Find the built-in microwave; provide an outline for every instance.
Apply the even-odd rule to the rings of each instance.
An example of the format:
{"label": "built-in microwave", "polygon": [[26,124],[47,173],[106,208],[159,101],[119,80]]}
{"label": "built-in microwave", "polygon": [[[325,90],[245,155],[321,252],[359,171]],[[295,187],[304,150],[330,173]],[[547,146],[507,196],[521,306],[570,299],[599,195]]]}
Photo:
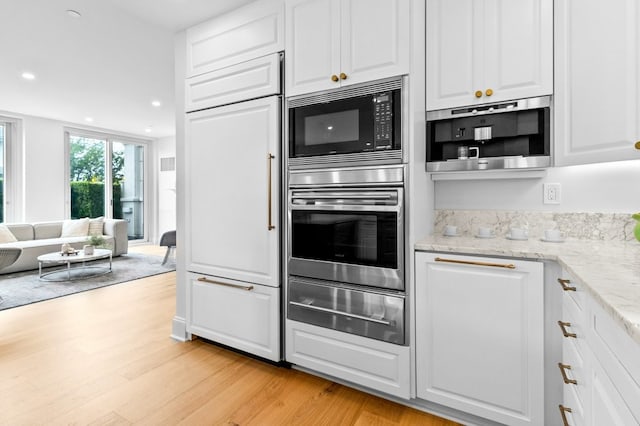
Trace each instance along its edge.
{"label": "built-in microwave", "polygon": [[288,164],[290,169],[341,165],[392,164],[402,162],[402,115],[402,79],[393,79],[366,85],[288,99]]}

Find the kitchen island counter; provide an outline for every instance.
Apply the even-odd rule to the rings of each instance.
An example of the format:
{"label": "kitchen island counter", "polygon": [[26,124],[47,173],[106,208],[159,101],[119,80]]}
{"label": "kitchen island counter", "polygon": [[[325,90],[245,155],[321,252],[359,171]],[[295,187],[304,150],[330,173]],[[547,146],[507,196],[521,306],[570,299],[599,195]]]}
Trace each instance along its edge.
{"label": "kitchen island counter", "polygon": [[567,240],[563,242],[547,242],[532,238],[526,241],[510,240],[501,237],[491,238],[479,238],[460,236],[451,237],[434,235],[426,237],[415,244],[415,250],[420,251],[447,252],[452,253],[556,261],[579,281],[599,304],[615,319],[636,342],[640,345],[640,244],[636,241],[615,241]]}

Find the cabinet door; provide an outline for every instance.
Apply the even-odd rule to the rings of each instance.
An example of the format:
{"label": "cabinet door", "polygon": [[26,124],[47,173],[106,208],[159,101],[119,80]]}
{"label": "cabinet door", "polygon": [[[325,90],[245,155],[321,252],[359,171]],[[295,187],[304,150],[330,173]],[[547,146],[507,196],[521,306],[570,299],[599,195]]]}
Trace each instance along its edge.
{"label": "cabinet door", "polygon": [[[482,102],[491,102],[548,95],[553,93],[553,0],[487,0],[485,4],[483,22],[485,22],[484,31],[484,86],[479,89],[484,92]],[[491,90],[493,94],[487,97],[487,90]]]}
{"label": "cabinet door", "polygon": [[426,45],[427,111],[552,94],[553,87],[553,11],[552,0],[427,0],[427,36]]}
{"label": "cabinet door", "polygon": [[408,74],[410,57],[410,2],[405,0],[343,0],[341,11],[341,33],[340,67],[339,72],[346,77],[340,84],[345,85],[365,82],[404,74]]}
{"label": "cabinet door", "polygon": [[598,361],[594,358],[591,364],[591,389],[589,417],[587,424],[595,426],[600,425],[639,425],[638,421],[633,415],[625,402],[614,385],[611,381]]}
{"label": "cabinet door", "polygon": [[[279,213],[278,193],[280,122],[280,101],[277,96],[187,114],[185,148],[187,160],[186,209],[187,246],[186,250],[187,270],[245,282],[279,286],[279,267],[278,228],[270,228],[270,223],[276,224]],[[275,158],[269,158],[269,154],[273,154]]]}
{"label": "cabinet door", "polygon": [[286,329],[286,360],[297,365],[379,391],[406,399],[410,398],[410,347],[393,344],[286,319],[285,323]]}
{"label": "cabinet door", "polygon": [[186,32],[186,77],[192,77],[272,53],[284,50],[284,35],[283,10],[282,3],[277,0],[258,1],[226,14],[190,28]]}
{"label": "cabinet door", "polygon": [[288,96],[339,87],[339,81],[332,81],[331,76],[340,74],[340,0],[291,0],[286,2],[286,91]]}
{"label": "cabinet door", "polygon": [[427,110],[435,110],[471,104],[478,101],[474,94],[483,85],[482,68],[477,66],[482,57],[482,42],[477,42],[483,38],[482,13],[484,0],[426,0],[426,92]]}
{"label": "cabinet door", "polygon": [[280,361],[280,289],[272,287],[243,283],[190,273],[188,277],[187,332],[275,361]]}
{"label": "cabinet door", "polygon": [[555,52],[555,155],[556,165],[569,165],[621,160],[640,159],[640,150],[634,150],[634,142],[640,140],[640,46],[640,31],[637,24],[640,20],[640,3],[634,0],[613,0],[605,2],[594,0],[555,0],[556,23],[555,28],[556,47]]}
{"label": "cabinet door", "polygon": [[543,339],[543,268],[542,263],[500,259],[429,253],[416,253],[416,334],[417,396],[421,398],[502,423],[513,425],[538,425],[544,422],[543,378],[544,366]]}

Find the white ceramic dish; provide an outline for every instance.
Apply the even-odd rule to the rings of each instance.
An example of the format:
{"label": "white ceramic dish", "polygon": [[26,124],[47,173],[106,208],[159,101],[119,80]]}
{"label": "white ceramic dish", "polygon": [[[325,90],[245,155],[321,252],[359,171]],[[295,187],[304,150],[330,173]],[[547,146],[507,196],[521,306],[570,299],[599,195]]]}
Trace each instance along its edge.
{"label": "white ceramic dish", "polygon": [[528,240],[528,237],[524,236],[524,237],[517,238],[513,237],[509,234],[507,234],[506,237],[506,239],[511,240],[525,241]]}
{"label": "white ceramic dish", "polygon": [[541,241],[546,242],[558,243],[562,243],[566,240],[563,238],[562,238],[555,240],[550,240],[543,237],[543,238],[540,239]]}

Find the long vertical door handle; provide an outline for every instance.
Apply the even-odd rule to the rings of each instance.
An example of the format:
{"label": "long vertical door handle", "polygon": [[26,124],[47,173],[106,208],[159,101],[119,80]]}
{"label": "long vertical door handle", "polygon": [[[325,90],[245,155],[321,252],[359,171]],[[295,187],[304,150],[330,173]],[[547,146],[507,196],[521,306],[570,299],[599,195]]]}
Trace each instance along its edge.
{"label": "long vertical door handle", "polygon": [[268,230],[272,230],[276,228],[272,223],[272,162],[275,156],[269,152],[267,158],[268,162]]}

